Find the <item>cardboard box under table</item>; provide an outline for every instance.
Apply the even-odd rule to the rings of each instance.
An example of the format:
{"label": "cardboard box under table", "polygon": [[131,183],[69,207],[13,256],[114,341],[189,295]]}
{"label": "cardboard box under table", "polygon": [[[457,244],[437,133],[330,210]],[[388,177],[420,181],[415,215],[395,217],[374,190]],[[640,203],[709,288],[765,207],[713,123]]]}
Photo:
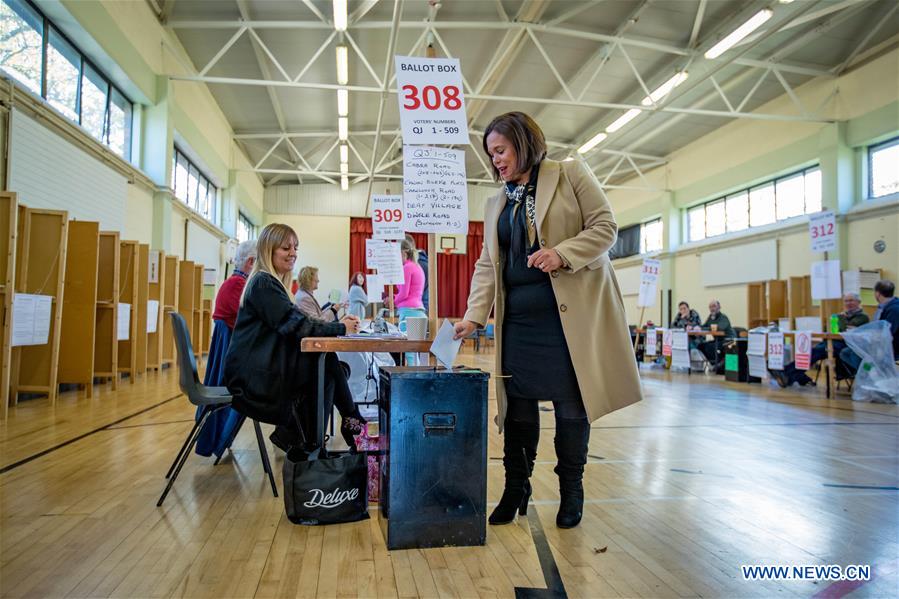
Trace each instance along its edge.
{"label": "cardboard box under table", "polygon": [[388,367],[380,369],[379,417],[380,441],[380,524],[389,549],[484,545],[486,538],[487,416],[487,373],[474,369],[449,370],[430,367]]}

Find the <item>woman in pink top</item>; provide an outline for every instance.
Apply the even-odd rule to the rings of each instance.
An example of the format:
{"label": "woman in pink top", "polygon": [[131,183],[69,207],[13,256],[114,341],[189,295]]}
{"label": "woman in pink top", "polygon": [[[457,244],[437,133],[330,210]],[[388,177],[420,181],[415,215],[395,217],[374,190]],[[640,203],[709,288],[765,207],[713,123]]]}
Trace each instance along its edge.
{"label": "woman in pink top", "polygon": [[427,316],[422,304],[422,297],[425,281],[424,271],[417,263],[416,247],[404,239],[401,243],[401,249],[403,260],[404,284],[397,286],[397,293],[394,298],[394,304],[398,309],[399,322],[403,323],[408,316]]}

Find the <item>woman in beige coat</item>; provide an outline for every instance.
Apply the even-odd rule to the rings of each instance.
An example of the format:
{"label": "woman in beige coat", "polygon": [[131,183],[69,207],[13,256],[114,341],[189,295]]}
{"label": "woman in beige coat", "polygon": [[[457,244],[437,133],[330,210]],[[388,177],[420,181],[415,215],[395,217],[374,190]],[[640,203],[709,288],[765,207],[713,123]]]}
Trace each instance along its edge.
{"label": "woman in beige coat", "polygon": [[561,498],[556,524],[562,529],[578,525],[583,511],[583,475],[591,422],[605,414],[643,399],[620,291],[607,254],[617,238],[617,226],[608,203],[594,179],[578,161],[561,162],[545,159],[546,145],[542,131],[530,117],[517,111],[496,117],[485,130],[484,149],[492,161],[495,177],[504,181],[504,188],[485,207],[485,243],[473,275],[467,313],[456,326],[456,338],[464,338],[486,322],[493,307],[496,321],[497,423],[504,434],[505,489],[501,500],[489,519],[491,524],[511,523],[517,511],[524,516],[531,491],[529,477],[533,468],[539,437],[538,401],[553,401],[556,424],[555,446]]}

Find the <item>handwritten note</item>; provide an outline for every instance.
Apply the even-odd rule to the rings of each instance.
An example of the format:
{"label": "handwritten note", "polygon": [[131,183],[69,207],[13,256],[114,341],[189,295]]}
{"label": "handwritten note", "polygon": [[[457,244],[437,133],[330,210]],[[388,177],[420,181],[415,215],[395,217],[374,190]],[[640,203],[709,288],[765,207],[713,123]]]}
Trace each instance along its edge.
{"label": "handwritten note", "polygon": [[373,239],[366,239],[366,264],[368,268],[377,270],[383,284],[404,284],[404,279],[401,252],[399,243]]}
{"label": "handwritten note", "polygon": [[403,195],[406,230],[414,232],[468,234],[468,202],[464,151],[430,147],[404,146]]}

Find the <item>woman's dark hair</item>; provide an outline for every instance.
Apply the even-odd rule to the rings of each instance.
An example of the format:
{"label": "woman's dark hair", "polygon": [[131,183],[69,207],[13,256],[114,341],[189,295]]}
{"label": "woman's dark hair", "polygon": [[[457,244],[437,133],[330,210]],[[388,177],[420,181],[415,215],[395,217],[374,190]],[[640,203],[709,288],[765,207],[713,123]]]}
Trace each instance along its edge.
{"label": "woman's dark hair", "polygon": [[685,301],[681,301],[680,303],[679,301],[678,307],[682,306],[686,306],[689,310],[690,307],[689,304]]}
{"label": "woman's dark hair", "polygon": [[356,271],[358,272],[353,273],[349,281],[348,289],[351,289],[353,285],[357,285],[357,276],[362,275],[364,279],[362,286],[363,290],[366,290],[367,277],[364,273],[360,271]]}
{"label": "woman's dark hair", "polygon": [[[516,111],[503,114],[495,117],[485,129],[482,142],[485,153],[489,156],[487,137],[494,132],[501,134],[509,140],[514,148],[517,155],[517,172],[524,173],[540,163],[546,155],[547,149],[545,138],[541,129],[531,117],[524,113]],[[495,181],[499,181],[499,171],[491,162]]]}

